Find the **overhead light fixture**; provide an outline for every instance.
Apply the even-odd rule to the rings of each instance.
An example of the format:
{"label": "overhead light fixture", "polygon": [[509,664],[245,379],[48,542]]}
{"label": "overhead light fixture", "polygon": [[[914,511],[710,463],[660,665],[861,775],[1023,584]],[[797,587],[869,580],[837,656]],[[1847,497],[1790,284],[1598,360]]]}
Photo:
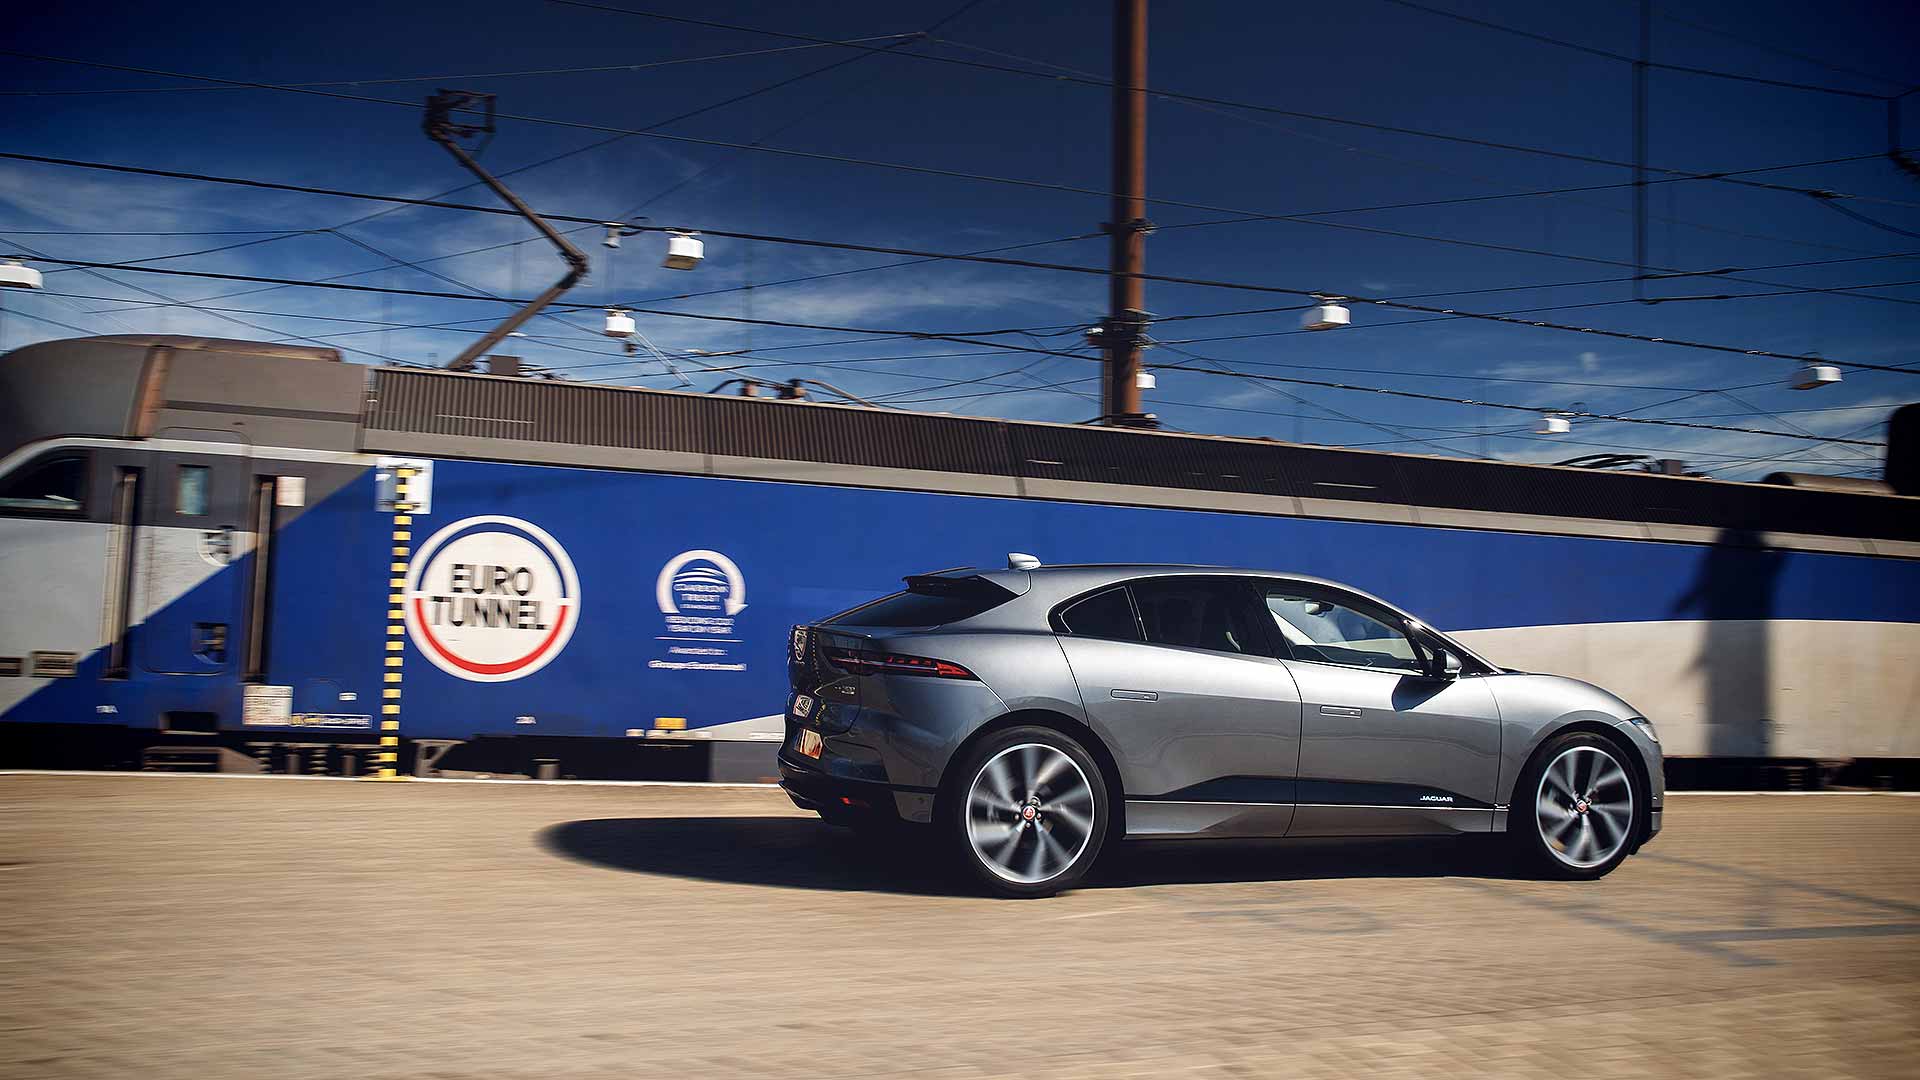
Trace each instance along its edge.
{"label": "overhead light fixture", "polygon": [[1136,388],[1143,390],[1151,390],[1157,388],[1157,379],[1155,375],[1145,370],[1136,372],[1135,379]]}
{"label": "overhead light fixture", "polygon": [[666,268],[681,270],[693,270],[704,257],[704,244],[693,232],[673,231],[669,233],[667,253],[662,265]]}
{"label": "overhead light fixture", "polygon": [[1350,325],[1351,317],[1349,309],[1339,301],[1343,298],[1328,296],[1318,296],[1319,303],[1303,312],[1301,323],[1302,329],[1315,331],[1343,328]]}
{"label": "overhead light fixture", "polygon": [[20,259],[12,258],[0,263],[0,287],[31,289],[39,289],[43,287],[43,278],[41,272],[36,269],[23,265]]}
{"label": "overhead light fixture", "polygon": [[615,222],[605,222],[604,226],[606,232],[602,242],[604,246],[610,249],[618,249],[621,245],[621,240],[623,224]]}
{"label": "overhead light fixture", "polygon": [[1548,414],[1542,417],[1542,425],[1534,434],[1544,435],[1565,434],[1570,431],[1570,420],[1563,416]]}
{"label": "overhead light fixture", "polygon": [[1827,365],[1811,365],[1802,370],[1796,381],[1791,384],[1791,388],[1797,390],[1812,390],[1843,381],[1839,367]]}
{"label": "overhead light fixture", "polygon": [[631,315],[621,309],[614,308],[608,310],[603,332],[606,336],[614,338],[625,338],[630,336],[636,331],[635,323]]}

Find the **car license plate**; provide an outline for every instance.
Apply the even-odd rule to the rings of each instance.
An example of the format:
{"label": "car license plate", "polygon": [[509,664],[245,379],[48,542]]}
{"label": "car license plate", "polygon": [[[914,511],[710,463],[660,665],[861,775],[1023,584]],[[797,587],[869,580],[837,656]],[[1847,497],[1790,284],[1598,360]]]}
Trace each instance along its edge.
{"label": "car license plate", "polygon": [[796,738],[795,744],[797,752],[804,756],[818,760],[823,751],[823,741],[819,733],[810,729],[801,729]]}
{"label": "car license plate", "polygon": [[804,719],[812,715],[816,702],[810,695],[800,694],[795,697],[793,704],[793,714],[798,717]]}

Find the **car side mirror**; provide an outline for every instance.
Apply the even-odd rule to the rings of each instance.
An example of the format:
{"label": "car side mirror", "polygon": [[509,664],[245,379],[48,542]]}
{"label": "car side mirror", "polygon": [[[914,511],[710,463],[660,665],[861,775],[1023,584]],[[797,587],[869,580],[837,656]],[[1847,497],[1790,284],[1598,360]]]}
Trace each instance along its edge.
{"label": "car side mirror", "polygon": [[1423,634],[1421,638],[1421,645],[1427,662],[1424,666],[1426,678],[1444,681],[1450,681],[1458,678],[1463,670],[1463,662],[1461,657],[1436,640]]}

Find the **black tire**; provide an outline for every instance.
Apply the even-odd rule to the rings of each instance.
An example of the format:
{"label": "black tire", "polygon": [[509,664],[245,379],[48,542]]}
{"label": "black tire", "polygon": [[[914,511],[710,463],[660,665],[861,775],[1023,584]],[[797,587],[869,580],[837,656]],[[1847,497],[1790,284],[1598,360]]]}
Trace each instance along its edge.
{"label": "black tire", "polygon": [[993,895],[1014,898],[1046,897],[1075,887],[1096,862],[1107,839],[1113,815],[1109,790],[1097,762],[1078,740],[1053,728],[1021,725],[999,731],[979,741],[952,762],[936,813],[941,840],[966,881]]}
{"label": "black tire", "polygon": [[1609,738],[1588,732],[1571,732],[1548,740],[1529,761],[1514,789],[1508,819],[1508,841],[1520,869],[1541,877],[1574,880],[1593,880],[1608,874],[1635,849],[1648,823],[1649,796],[1625,748]]}

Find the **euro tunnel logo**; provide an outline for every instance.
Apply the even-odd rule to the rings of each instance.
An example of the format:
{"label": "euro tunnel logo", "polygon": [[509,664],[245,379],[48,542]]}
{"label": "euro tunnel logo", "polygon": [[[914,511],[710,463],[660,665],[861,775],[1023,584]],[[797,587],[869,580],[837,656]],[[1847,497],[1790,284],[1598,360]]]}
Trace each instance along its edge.
{"label": "euro tunnel logo", "polygon": [[546,666],[564,649],[580,619],[581,593],[574,566],[565,549],[548,533],[528,521],[502,516],[480,516],[457,521],[439,530],[419,548],[406,576],[405,619],[414,644],[440,670],[469,681],[504,682],[526,677]]}

